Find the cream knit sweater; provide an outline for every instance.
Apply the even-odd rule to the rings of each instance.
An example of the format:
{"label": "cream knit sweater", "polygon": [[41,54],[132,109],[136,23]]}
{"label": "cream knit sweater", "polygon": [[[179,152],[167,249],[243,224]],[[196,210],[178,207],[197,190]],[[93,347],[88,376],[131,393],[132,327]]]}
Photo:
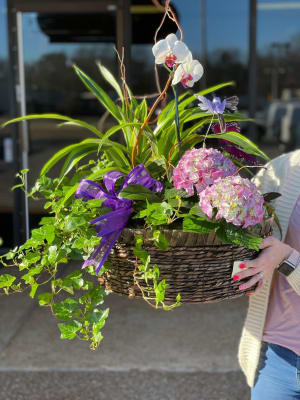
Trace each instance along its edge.
{"label": "cream knit sweater", "polygon": [[[262,193],[273,192],[279,192],[282,196],[275,201],[275,210],[281,224],[284,239],[286,234],[290,217],[300,192],[300,149],[283,155],[273,160],[267,164],[267,169],[262,169],[254,179],[254,183],[258,186]],[[251,387],[254,385],[259,358],[263,333],[272,279],[272,276],[265,284],[262,290],[256,295],[249,299],[249,306],[245,323],[243,329],[239,347],[239,352],[238,356],[240,365],[243,371],[246,376],[247,382]],[[287,277],[288,282],[298,295],[300,295],[300,266]],[[281,238],[278,229],[274,228],[274,236]]]}

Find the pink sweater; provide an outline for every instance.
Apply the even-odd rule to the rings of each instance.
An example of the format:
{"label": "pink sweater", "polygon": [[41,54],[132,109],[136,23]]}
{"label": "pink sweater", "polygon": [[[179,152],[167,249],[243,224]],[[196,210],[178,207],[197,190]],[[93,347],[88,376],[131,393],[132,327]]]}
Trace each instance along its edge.
{"label": "pink sweater", "polygon": [[[300,297],[292,288],[284,276],[283,276],[276,270],[274,275],[265,326],[264,328],[263,341],[280,345],[285,347],[300,355]],[[290,219],[285,242],[295,249],[300,252],[300,196],[299,196]]]}

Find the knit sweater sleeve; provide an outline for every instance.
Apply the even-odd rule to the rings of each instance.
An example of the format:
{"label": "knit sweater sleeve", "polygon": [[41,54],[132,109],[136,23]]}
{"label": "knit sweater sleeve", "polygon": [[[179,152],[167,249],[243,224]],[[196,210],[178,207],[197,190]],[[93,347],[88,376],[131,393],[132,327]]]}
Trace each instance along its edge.
{"label": "knit sweater sleeve", "polygon": [[280,185],[280,179],[276,176],[277,165],[274,166],[274,162],[272,161],[268,163],[262,168],[260,170],[254,177],[252,181],[260,191],[262,194],[274,191],[277,191]]}
{"label": "knit sweater sleeve", "polygon": [[[281,188],[286,180],[290,180],[290,176],[289,166],[290,158],[288,154],[285,154],[270,162],[262,169],[259,172],[253,179],[253,183],[257,186],[261,193],[273,192],[281,192]],[[285,185],[284,193],[280,193],[284,196],[281,200],[275,203],[275,212],[281,214],[282,214],[282,209],[289,210],[286,214],[283,222],[284,227],[283,238],[284,239],[290,215],[292,211],[290,208],[290,193],[296,189],[300,192],[300,187],[296,186],[300,184],[299,177],[296,182],[291,182],[291,185]],[[300,266],[298,266],[286,279],[297,294],[300,295]],[[274,235],[279,238],[278,229],[274,226]]]}
{"label": "knit sweater sleeve", "polygon": [[300,294],[300,266],[299,266],[286,278],[290,285],[299,296]]}
{"label": "knit sweater sleeve", "polygon": [[[261,171],[257,174],[255,183],[261,189],[262,193],[273,191],[279,192],[283,195],[279,199],[275,201],[275,211],[280,220],[283,232],[283,241],[285,238],[290,218],[295,203],[300,191],[300,153],[299,150],[292,153],[284,154],[266,165],[267,169]],[[300,295],[300,266],[298,266],[286,279],[297,294]],[[275,226],[273,235],[279,237],[277,228]]]}

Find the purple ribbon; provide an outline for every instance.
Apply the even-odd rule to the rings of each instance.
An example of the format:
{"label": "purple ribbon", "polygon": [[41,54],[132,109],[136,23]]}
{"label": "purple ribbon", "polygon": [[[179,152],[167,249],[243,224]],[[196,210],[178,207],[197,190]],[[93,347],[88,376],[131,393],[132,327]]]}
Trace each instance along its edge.
{"label": "purple ribbon", "polygon": [[[133,169],[127,176],[119,171],[115,170],[107,173],[103,180],[106,190],[98,183],[85,179],[80,182],[75,194],[76,198],[85,201],[93,199],[105,199],[102,204],[105,207],[110,207],[113,211],[89,222],[95,225],[95,229],[97,236],[102,237],[101,243],[94,251],[90,257],[83,263],[83,268],[93,264],[96,268],[96,272],[98,273],[106,260],[110,252],[128,221],[133,211],[133,201],[126,198],[119,197],[120,192],[126,187],[132,184],[136,184],[141,185],[155,192],[162,192],[164,185],[157,180],[153,179],[146,169],[144,165],[140,164]],[[115,192],[115,185],[118,179],[126,176],[124,182],[119,190]]]}

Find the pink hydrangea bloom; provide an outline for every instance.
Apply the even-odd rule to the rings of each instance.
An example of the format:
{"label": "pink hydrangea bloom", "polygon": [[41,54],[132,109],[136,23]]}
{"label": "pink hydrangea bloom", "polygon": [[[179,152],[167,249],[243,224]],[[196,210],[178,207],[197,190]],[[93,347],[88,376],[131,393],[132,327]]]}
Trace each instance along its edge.
{"label": "pink hydrangea bloom", "polygon": [[259,192],[255,185],[248,180],[239,176],[230,176],[223,179],[218,179],[213,185],[208,187],[200,193],[199,198],[200,198],[199,205],[205,214],[210,218],[212,218],[213,209],[217,208],[216,220],[223,218],[228,222],[238,226],[245,228],[262,222],[264,211],[263,206],[264,202],[264,198]]}
{"label": "pink hydrangea bloom", "polygon": [[237,173],[237,169],[233,162],[219,151],[212,148],[208,149],[204,148],[199,148],[186,151],[173,172],[173,177],[174,187],[178,189],[183,189],[192,196],[194,193],[194,188],[199,193],[207,187],[215,182],[219,178],[223,178]]}

